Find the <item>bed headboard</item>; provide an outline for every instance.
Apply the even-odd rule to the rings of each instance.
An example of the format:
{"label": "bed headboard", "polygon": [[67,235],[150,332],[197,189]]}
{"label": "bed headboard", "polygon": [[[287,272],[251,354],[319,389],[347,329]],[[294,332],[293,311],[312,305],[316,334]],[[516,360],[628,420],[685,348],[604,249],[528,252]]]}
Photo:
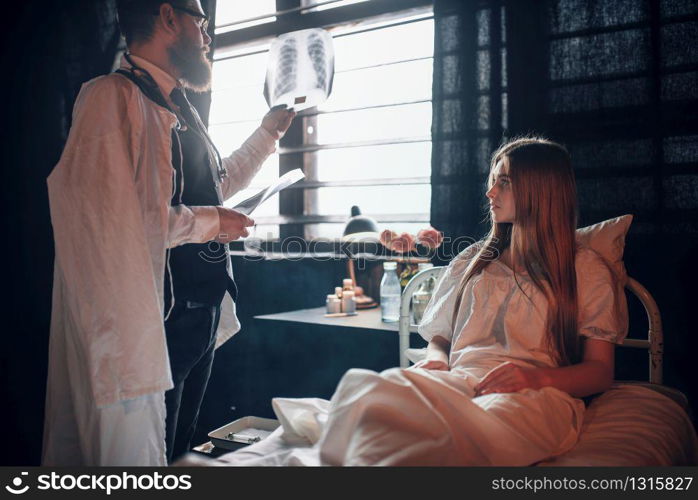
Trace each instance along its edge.
{"label": "bed headboard", "polygon": [[[621,345],[627,347],[649,349],[649,382],[657,384],[662,384],[663,342],[663,335],[661,317],[657,304],[647,289],[629,276],[625,287],[640,300],[646,311],[649,325],[647,339],[625,339]],[[410,308],[411,296],[421,283],[431,277],[440,275],[445,267],[434,267],[422,271],[415,275],[404,289],[401,302],[399,325],[399,343],[400,367],[407,368],[409,364],[406,352],[409,347],[410,325],[411,321]]]}
{"label": "bed headboard", "polygon": [[663,333],[660,313],[657,304],[646,288],[633,278],[628,277],[626,288],[638,298],[644,307],[646,312],[649,326],[648,328],[647,339],[625,339],[622,345],[628,347],[649,349],[649,381],[652,383],[661,384],[663,380],[662,368],[663,364]]}

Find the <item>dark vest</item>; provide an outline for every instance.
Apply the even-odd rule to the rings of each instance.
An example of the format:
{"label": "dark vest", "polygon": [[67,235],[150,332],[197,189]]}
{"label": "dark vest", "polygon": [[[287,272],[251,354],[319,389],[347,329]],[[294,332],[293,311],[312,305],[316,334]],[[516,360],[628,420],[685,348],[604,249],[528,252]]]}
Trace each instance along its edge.
{"label": "dark vest", "polygon": [[[234,299],[237,293],[235,285],[226,268],[229,258],[227,245],[210,242],[205,244],[186,244],[170,249],[170,266],[176,300],[184,299],[211,305],[219,305],[226,291],[229,290]],[[209,151],[202,137],[194,131],[191,125],[185,130],[178,131],[182,154],[182,172],[183,182],[176,182],[177,188],[172,200],[172,205],[179,205],[181,191],[181,203],[188,206],[214,206],[219,205],[209,158]],[[179,147],[173,143],[173,160],[179,156]]]}
{"label": "dark vest", "polygon": [[[169,310],[172,297],[170,287],[172,287],[176,301],[190,301],[219,306],[227,290],[235,301],[237,298],[237,289],[234,281],[227,271],[229,259],[228,246],[212,242],[203,244],[186,244],[169,250],[169,272],[165,272],[165,310]],[[172,207],[181,204],[191,206],[218,206],[219,202],[209,161],[209,151],[204,138],[194,130],[195,125],[189,125],[181,129],[172,131],[172,157],[173,167],[176,173],[174,195],[171,201]],[[159,91],[150,83],[128,71],[119,69],[117,72],[125,76],[135,83],[147,97],[163,107],[169,108]]]}

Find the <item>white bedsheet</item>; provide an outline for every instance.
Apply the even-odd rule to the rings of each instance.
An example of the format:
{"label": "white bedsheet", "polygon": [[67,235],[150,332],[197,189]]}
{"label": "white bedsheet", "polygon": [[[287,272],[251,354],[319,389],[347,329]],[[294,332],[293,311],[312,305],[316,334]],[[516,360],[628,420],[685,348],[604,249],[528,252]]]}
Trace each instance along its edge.
{"label": "white bedsheet", "polygon": [[[630,384],[615,384],[613,388],[594,400],[587,408],[580,438],[576,445],[568,452],[537,464],[543,466],[648,466],[695,465],[698,460],[698,439],[694,428],[684,409],[676,401],[645,386]],[[299,440],[287,443],[282,436],[284,428],[280,427],[265,440],[215,459],[198,460],[191,457],[180,465],[236,466],[257,465],[277,466],[282,465],[317,466],[321,464],[318,448]],[[323,400],[316,400],[319,409],[327,403]]]}

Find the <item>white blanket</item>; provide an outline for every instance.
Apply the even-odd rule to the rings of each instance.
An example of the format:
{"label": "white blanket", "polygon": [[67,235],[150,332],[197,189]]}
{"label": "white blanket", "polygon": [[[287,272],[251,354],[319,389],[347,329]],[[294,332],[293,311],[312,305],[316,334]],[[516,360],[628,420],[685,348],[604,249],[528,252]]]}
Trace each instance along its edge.
{"label": "white blanket", "polygon": [[554,388],[473,397],[473,386],[480,379],[467,373],[442,372],[414,369],[390,369],[379,374],[368,370],[352,369],[344,376],[330,402],[318,399],[273,399],[273,406],[282,426],[266,440],[220,458],[229,465],[527,465],[567,451],[576,443],[584,412],[583,403]]}
{"label": "white blanket", "polygon": [[[649,466],[694,465],[698,459],[698,440],[694,429],[685,411],[678,403],[648,387],[628,384],[616,384],[612,389],[594,400],[586,411],[578,442],[567,452],[537,463],[542,466]],[[314,443],[298,434],[316,435],[325,424],[331,402],[319,399],[278,399],[273,400],[275,411],[284,417],[284,424],[263,441],[212,460],[195,460],[190,454],[187,465],[227,466],[234,465],[268,465],[272,466],[291,465],[326,465],[320,454],[319,437]],[[411,446],[438,452],[431,444],[418,444],[417,440],[426,438],[423,434],[407,437],[399,442],[409,441]]]}

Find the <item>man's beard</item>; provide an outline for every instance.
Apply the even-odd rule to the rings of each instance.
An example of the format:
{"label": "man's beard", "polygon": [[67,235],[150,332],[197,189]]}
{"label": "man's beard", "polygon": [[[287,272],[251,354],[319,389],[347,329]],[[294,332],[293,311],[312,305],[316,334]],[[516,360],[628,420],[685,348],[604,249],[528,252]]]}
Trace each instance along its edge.
{"label": "man's beard", "polygon": [[198,47],[185,37],[184,37],[167,49],[171,64],[180,72],[180,80],[184,87],[192,90],[196,92],[204,92],[210,90],[211,84],[211,64],[201,47]]}

